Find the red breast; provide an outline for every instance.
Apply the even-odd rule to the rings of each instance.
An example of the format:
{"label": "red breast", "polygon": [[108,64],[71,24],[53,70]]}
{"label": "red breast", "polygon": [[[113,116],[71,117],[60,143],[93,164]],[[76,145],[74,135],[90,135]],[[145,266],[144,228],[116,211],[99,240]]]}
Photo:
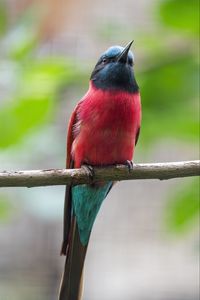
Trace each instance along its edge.
{"label": "red breast", "polygon": [[75,162],[75,167],[80,167],[84,162],[92,165],[106,165],[119,163],[123,163],[127,160],[132,160],[136,136],[141,120],[141,111],[140,96],[139,92],[135,93],[131,93],[123,91],[102,90],[95,87],[90,82],[90,87],[87,93],[81,101],[77,110],[77,118],[76,123],[73,129],[74,130],[75,138],[72,145],[72,156]]}

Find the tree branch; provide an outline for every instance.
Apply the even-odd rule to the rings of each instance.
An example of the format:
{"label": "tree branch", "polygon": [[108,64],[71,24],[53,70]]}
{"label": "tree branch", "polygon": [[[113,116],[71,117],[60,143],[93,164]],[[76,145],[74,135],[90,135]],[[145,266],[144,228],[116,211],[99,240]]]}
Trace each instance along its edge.
{"label": "tree branch", "polygon": [[200,160],[195,160],[193,161],[174,162],[158,163],[133,164],[133,169],[129,173],[127,166],[121,165],[97,168],[96,166],[94,169],[94,175],[93,182],[84,169],[55,169],[41,170],[19,171],[12,171],[14,172],[6,171],[0,172],[0,187],[32,187],[73,184],[74,185],[88,183],[99,181],[114,181],[138,179],[158,179],[162,180],[181,177],[198,176],[200,175]]}

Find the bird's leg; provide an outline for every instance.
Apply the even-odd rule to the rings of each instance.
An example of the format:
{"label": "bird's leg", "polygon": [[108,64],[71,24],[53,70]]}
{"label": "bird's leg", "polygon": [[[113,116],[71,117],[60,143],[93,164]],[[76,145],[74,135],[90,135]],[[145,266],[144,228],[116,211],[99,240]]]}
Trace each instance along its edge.
{"label": "bird's leg", "polygon": [[94,169],[92,165],[84,164],[80,167],[86,172],[86,173],[89,177],[92,182],[94,178]]}
{"label": "bird's leg", "polygon": [[126,167],[127,166],[129,173],[133,170],[133,162],[129,160],[126,160],[125,163]]}

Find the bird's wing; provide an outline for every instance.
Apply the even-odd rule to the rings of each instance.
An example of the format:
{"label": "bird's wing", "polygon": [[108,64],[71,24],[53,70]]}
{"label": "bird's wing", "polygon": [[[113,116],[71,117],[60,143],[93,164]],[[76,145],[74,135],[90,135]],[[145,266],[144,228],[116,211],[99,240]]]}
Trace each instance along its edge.
{"label": "bird's wing", "polygon": [[[63,241],[61,251],[61,255],[66,255],[69,241],[69,236],[72,219],[72,202],[71,185],[67,185],[66,187],[65,198],[64,210],[63,231]],[[74,161],[71,154],[72,145],[75,137],[74,134],[74,128],[75,126],[78,121],[77,111],[79,107],[79,106],[82,101],[80,101],[75,108],[71,116],[68,127],[67,144],[67,153],[66,168],[74,168]]]}
{"label": "bird's wing", "polygon": [[137,130],[135,140],[135,146],[137,143],[139,138],[141,125],[141,120],[142,116],[141,105],[140,94],[138,94],[138,98],[139,97],[137,102],[138,110],[138,119]]}
{"label": "bird's wing", "polygon": [[78,117],[77,112],[79,107],[82,102],[83,101],[80,101],[75,108],[71,116],[68,127],[67,144],[67,156],[66,167],[69,168],[73,168],[72,157],[71,155],[72,145],[75,137],[74,132],[74,128],[78,121]]}
{"label": "bird's wing", "polygon": [[140,132],[140,126],[137,131],[135,141],[135,146],[137,143],[139,138]]}

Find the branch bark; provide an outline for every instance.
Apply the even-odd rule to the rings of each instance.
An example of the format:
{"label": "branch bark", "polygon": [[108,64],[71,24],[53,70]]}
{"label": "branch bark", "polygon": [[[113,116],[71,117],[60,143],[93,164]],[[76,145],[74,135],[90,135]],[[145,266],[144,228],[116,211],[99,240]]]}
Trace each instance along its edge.
{"label": "branch bark", "polygon": [[0,187],[35,187],[44,186],[61,185],[72,184],[74,185],[88,183],[99,181],[118,181],[122,180],[145,179],[158,179],[162,180],[181,177],[198,176],[200,175],[200,160],[196,160],[192,161],[174,162],[158,163],[133,164],[133,169],[129,173],[127,166],[122,165],[94,168],[94,176],[93,181],[84,169],[56,169],[40,170],[18,171],[6,171],[0,172]]}

